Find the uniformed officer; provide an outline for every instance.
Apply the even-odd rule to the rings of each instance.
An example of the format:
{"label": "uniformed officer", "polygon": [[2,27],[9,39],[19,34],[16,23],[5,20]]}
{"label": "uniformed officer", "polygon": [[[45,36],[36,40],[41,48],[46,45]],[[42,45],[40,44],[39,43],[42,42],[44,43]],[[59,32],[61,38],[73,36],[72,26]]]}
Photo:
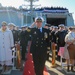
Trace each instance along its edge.
{"label": "uniformed officer", "polygon": [[[50,48],[49,41],[49,33],[48,29],[42,27],[42,22],[44,21],[42,17],[36,17],[35,20],[35,24],[34,22],[31,26],[32,28],[30,30],[31,38],[31,42],[32,40],[30,51],[32,54],[34,65],[34,67],[36,75],[43,75],[44,65],[45,67],[45,62],[47,58],[47,52]],[[36,27],[32,27],[35,26],[36,25]]]}
{"label": "uniformed officer", "polygon": [[[65,45],[65,37],[67,33],[67,30],[66,32],[64,24],[60,24],[59,27],[59,29],[57,33],[56,34],[57,41],[58,49],[58,53],[60,48],[60,47],[64,47]],[[58,60],[60,61],[60,56],[58,56]]]}
{"label": "uniformed officer", "polygon": [[26,55],[27,49],[26,51],[27,47],[28,39],[28,34],[26,30],[27,29],[27,25],[23,25],[25,26],[21,26],[21,30],[22,29],[20,33],[20,40],[21,52],[21,58],[22,56],[21,61],[21,68],[23,69],[26,59],[27,61]]}
{"label": "uniformed officer", "polygon": [[9,23],[8,26],[11,31],[12,31],[14,39],[14,44],[18,42],[19,38],[17,29],[16,31],[15,28],[15,24],[13,23]]}
{"label": "uniformed officer", "polygon": [[51,32],[51,43],[52,55],[52,66],[50,67],[56,67],[56,62],[55,64],[56,56],[56,38],[55,34],[57,31],[58,27],[57,26],[53,26],[53,28]]}
{"label": "uniformed officer", "polygon": [[28,41],[27,39],[29,39],[27,37],[28,35],[26,30],[27,26],[27,25],[21,27],[22,30],[20,34],[20,44],[22,48],[22,61],[25,61],[25,57],[26,49]]}
{"label": "uniformed officer", "polygon": [[[19,31],[15,30],[15,24],[13,23],[9,23],[8,26],[11,31],[12,31],[14,40],[14,43],[15,47],[17,43],[18,45],[18,38],[19,40],[18,32]],[[13,59],[16,61],[12,62],[16,65],[16,68],[18,63],[17,64],[16,59]],[[19,50],[16,50],[15,55],[17,55],[17,51]],[[17,49],[16,46],[15,49]],[[13,50],[12,53],[13,55]]]}
{"label": "uniformed officer", "polygon": [[[50,49],[51,47],[51,31],[49,27],[51,27],[49,26],[51,25],[46,23],[44,27],[45,28],[48,30],[49,30],[50,42]],[[49,55],[50,51],[47,55],[47,60],[49,60],[49,56],[51,55]]]}

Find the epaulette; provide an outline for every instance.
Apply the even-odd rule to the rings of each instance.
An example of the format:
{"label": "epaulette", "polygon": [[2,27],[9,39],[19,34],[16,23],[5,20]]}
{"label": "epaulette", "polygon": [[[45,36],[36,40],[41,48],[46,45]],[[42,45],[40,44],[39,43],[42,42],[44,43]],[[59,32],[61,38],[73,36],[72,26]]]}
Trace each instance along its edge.
{"label": "epaulette", "polygon": [[28,28],[27,27],[27,32],[30,32],[32,30]]}

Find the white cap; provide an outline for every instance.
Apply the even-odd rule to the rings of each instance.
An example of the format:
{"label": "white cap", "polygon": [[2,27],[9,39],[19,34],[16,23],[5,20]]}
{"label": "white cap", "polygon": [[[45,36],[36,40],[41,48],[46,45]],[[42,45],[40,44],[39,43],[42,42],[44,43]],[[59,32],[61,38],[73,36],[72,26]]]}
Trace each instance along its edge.
{"label": "white cap", "polygon": [[2,24],[3,25],[7,25],[7,22],[3,21]]}
{"label": "white cap", "polygon": [[13,23],[10,23],[7,25],[12,26],[17,26]]}
{"label": "white cap", "polygon": [[39,21],[43,22],[45,20],[41,17],[39,16],[35,18],[35,21]]}
{"label": "white cap", "polygon": [[64,24],[60,24],[59,27],[64,27]]}
{"label": "white cap", "polygon": [[20,27],[23,28],[24,26],[24,28],[28,26],[26,25]]}

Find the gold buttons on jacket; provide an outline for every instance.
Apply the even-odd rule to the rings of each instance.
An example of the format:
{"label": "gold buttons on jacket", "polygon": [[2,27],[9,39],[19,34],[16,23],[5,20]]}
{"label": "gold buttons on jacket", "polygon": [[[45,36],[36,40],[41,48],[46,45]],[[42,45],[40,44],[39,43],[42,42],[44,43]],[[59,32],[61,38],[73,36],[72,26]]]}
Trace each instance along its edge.
{"label": "gold buttons on jacket", "polygon": [[38,43],[38,41],[35,42]]}
{"label": "gold buttons on jacket", "polygon": [[43,42],[40,43],[43,44]]}
{"label": "gold buttons on jacket", "polygon": [[41,47],[42,47],[42,46],[41,45]]}
{"label": "gold buttons on jacket", "polygon": [[35,46],[38,47],[38,45]]}
{"label": "gold buttons on jacket", "polygon": [[43,41],[43,38],[42,39]]}
{"label": "gold buttons on jacket", "polygon": [[37,39],[39,39],[38,37]]}

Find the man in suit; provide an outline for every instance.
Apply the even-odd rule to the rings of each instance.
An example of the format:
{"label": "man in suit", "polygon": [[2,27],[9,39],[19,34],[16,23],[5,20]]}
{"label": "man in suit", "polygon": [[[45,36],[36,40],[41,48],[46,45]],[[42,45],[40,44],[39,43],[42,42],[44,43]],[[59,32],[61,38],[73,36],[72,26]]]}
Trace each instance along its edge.
{"label": "man in suit", "polygon": [[[43,72],[45,64],[47,58],[47,54],[50,48],[50,46],[49,42],[50,44],[49,39],[50,39],[49,34],[49,30],[45,28],[42,27],[43,18],[42,17],[38,17],[36,18],[35,19],[35,24],[34,22],[31,26],[30,32],[31,36],[31,42],[32,40],[30,51],[32,54],[34,64],[34,68],[36,75],[43,75]],[[36,25],[36,27],[32,27],[35,26]],[[29,31],[29,30],[28,29],[28,31]]]}

